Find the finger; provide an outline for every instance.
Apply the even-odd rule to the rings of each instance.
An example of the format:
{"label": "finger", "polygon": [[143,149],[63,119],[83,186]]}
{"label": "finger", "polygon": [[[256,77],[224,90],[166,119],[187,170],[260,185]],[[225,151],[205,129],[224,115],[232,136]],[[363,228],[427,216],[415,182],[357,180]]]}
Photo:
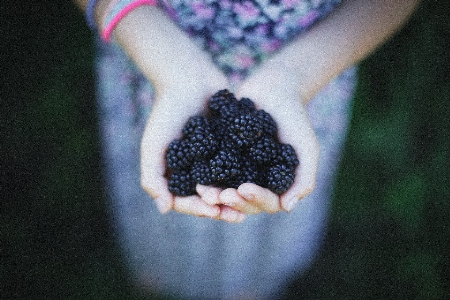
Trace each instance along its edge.
{"label": "finger", "polygon": [[192,215],[200,217],[218,218],[222,210],[217,205],[211,206],[202,201],[198,196],[194,195],[195,196],[181,197],[175,197],[173,206],[174,210],[180,213]]}
{"label": "finger", "polygon": [[268,213],[275,213],[280,211],[281,209],[280,203],[280,199],[278,195],[267,189],[252,183],[245,183],[238,187],[237,193],[240,195],[247,201],[253,205]]}
{"label": "finger", "polygon": [[293,184],[287,192],[282,195],[280,201],[282,209],[288,212],[292,211],[298,202],[302,199],[310,194],[314,190],[315,184],[315,174],[313,175],[307,171],[303,171],[296,175],[296,179]]}
{"label": "finger", "polygon": [[281,197],[281,206],[285,211],[289,212],[293,210],[299,201],[309,195],[314,189],[315,183],[315,179],[308,182],[297,182],[299,183],[294,182],[293,186],[283,195]]}
{"label": "finger", "polygon": [[225,205],[221,205],[220,208],[220,214],[218,218],[220,220],[222,220],[231,223],[240,223],[244,220],[246,216],[245,214],[235,210],[234,209],[230,207]]}
{"label": "finger", "polygon": [[141,175],[141,185],[144,190],[155,200],[158,210],[163,214],[167,213],[172,209],[173,205],[173,196],[168,189],[168,185],[167,181],[164,176],[160,176],[151,174],[146,172],[146,176]]}
{"label": "finger", "polygon": [[298,202],[302,199],[307,196],[313,191],[315,187],[316,177],[316,169],[309,170],[305,167],[303,168],[299,168],[294,183],[291,187],[286,193],[282,195],[281,200],[281,206],[284,210],[288,212],[292,211]]}
{"label": "finger", "polygon": [[204,202],[205,202],[210,205],[215,205],[220,203],[219,196],[222,190],[219,188],[208,186],[197,184],[196,189],[197,192]]}
{"label": "finger", "polygon": [[[314,190],[319,160],[319,145],[314,131],[311,126],[305,110],[301,110],[304,112],[295,116],[291,116],[288,118],[292,121],[292,125],[297,130],[283,130],[288,128],[286,124],[280,125],[280,140],[289,142],[294,149],[300,162],[296,170],[294,183],[287,192],[282,195],[281,200],[281,207],[286,211],[292,211],[299,200],[307,196]],[[281,120],[282,124],[285,120]]]}
{"label": "finger", "polygon": [[155,203],[157,207],[157,208],[161,214],[165,214],[169,212],[173,207],[173,199],[172,195],[167,195],[169,196],[164,195],[166,196],[161,196],[157,198],[154,198]]}
{"label": "finger", "polygon": [[156,171],[156,173],[152,173],[146,172],[145,175],[141,175],[141,185],[144,190],[154,199],[158,209],[160,213],[164,214],[168,212],[172,209],[173,203],[173,196],[168,189],[168,184],[166,178],[162,175],[158,175]]}
{"label": "finger", "polygon": [[164,194],[169,193],[168,189],[167,180],[165,176],[166,169],[165,164],[165,159],[166,143],[161,139],[155,139],[155,135],[152,126],[147,126],[142,139],[140,152],[141,160],[140,159],[141,167],[141,185],[153,198],[157,198]]}
{"label": "finger", "polygon": [[281,198],[281,205],[284,210],[291,212],[299,200],[307,196],[314,190],[316,182],[316,178],[319,160],[319,147],[317,142],[312,142],[298,150],[300,163],[296,170],[295,179],[294,184],[289,189]]}
{"label": "finger", "polygon": [[262,210],[258,207],[249,202],[246,201],[243,197],[238,194],[237,190],[232,188],[229,188],[222,191],[219,196],[220,198],[220,202],[225,205],[234,209],[235,210],[245,214],[257,214],[262,212]]}

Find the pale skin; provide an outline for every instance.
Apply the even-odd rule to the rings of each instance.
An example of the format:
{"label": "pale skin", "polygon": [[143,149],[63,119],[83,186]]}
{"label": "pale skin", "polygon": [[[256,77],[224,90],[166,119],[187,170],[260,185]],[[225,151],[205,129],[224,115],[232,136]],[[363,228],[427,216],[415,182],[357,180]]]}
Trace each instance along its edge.
{"label": "pale skin", "polygon": [[[112,34],[121,45],[147,78],[154,84],[156,91],[156,100],[143,135],[141,147],[141,186],[152,196],[161,214],[174,210],[181,213],[231,222],[242,222],[248,214],[287,212],[292,211],[299,200],[311,193],[314,189],[319,156],[319,145],[306,113],[305,106],[316,93],[333,78],[348,67],[362,60],[400,28],[418,5],[419,0],[343,0],[342,4],[328,17],[265,62],[239,86],[230,87],[227,79],[211,61],[209,54],[200,49],[158,7],[142,6],[132,11],[118,25]],[[186,197],[176,197],[169,192],[165,175],[165,149],[172,140],[179,137],[182,128],[189,117],[203,112],[209,96],[224,88],[232,89],[237,97],[248,97],[254,101],[258,109],[263,109],[272,115],[278,125],[280,141],[293,146],[301,163],[296,170],[295,181],[288,191],[279,196],[266,189],[250,183],[243,184],[237,189],[220,189],[208,186],[197,186],[198,195]],[[103,0],[97,5],[96,16],[99,24],[109,0]],[[88,0],[76,0],[83,10]]]}

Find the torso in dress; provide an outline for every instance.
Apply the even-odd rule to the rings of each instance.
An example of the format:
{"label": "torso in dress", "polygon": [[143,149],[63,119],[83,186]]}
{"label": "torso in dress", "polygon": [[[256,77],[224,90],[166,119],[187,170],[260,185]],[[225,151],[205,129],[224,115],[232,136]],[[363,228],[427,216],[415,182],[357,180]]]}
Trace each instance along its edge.
{"label": "torso in dress", "polygon": [[269,55],[275,52],[298,35],[307,29],[317,21],[328,15],[342,0],[161,0],[160,4],[174,21],[212,55],[214,61],[231,80],[238,81],[247,76],[251,69],[262,61]]}

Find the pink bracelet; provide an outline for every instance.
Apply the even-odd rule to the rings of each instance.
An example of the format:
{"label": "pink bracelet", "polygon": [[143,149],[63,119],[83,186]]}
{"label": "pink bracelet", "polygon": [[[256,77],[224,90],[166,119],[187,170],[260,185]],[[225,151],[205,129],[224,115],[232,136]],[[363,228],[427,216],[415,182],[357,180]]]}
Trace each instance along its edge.
{"label": "pink bracelet", "polygon": [[113,0],[110,4],[106,10],[103,21],[102,20],[103,28],[101,34],[102,39],[106,42],[110,41],[112,33],[117,24],[130,12],[134,9],[142,5],[157,5],[157,0]]}

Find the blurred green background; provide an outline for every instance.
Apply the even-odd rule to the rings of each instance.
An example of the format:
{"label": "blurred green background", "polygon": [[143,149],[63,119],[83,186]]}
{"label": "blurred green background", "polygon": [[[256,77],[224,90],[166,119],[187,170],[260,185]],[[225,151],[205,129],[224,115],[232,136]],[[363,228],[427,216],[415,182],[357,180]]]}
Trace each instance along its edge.
{"label": "blurred green background", "polygon": [[[156,299],[156,295],[142,295],[132,288],[109,225],[100,169],[94,84],[92,69],[93,50],[92,35],[86,26],[83,17],[70,1],[1,1],[1,114],[0,251],[0,299]],[[331,222],[325,244],[316,262],[308,273],[290,284],[288,299],[449,299],[450,285],[450,215],[450,163],[450,1],[426,1],[403,30],[361,64],[359,84],[354,106],[354,118],[337,184]]]}

